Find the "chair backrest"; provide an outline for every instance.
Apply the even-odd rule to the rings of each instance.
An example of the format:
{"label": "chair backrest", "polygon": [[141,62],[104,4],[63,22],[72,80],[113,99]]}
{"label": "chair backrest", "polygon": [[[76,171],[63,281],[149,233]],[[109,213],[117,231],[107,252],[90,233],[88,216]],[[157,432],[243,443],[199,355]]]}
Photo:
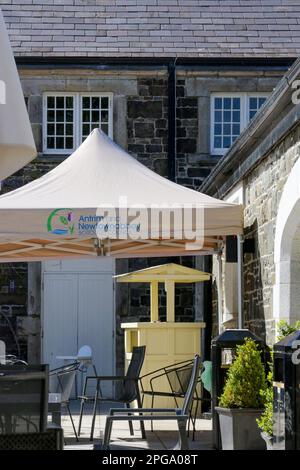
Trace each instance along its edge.
{"label": "chair backrest", "polygon": [[201,362],[200,364],[200,359],[199,355],[195,355],[194,361],[191,373],[189,382],[185,396],[181,412],[185,415],[188,414],[191,408],[192,402],[197,384],[199,376],[200,368]]}
{"label": "chair backrest", "polygon": [[78,368],[78,364],[72,364],[50,372],[49,381],[49,393],[61,393],[61,402],[65,403],[69,401]]}
{"label": "chair backrest", "polygon": [[166,368],[166,374],[172,393],[179,395],[185,396],[190,380],[191,375],[193,366],[193,361],[188,362],[183,365],[174,365],[173,368]]}
{"label": "chair backrest", "polygon": [[145,356],[146,346],[138,346],[133,348],[131,360],[126,373],[126,378],[132,380],[124,380],[124,390],[122,396],[123,400],[130,402],[136,399],[137,393],[138,379],[139,379],[144,360]]}
{"label": "chair backrest", "polygon": [[18,364],[19,365],[0,365],[0,434],[28,433],[45,432],[47,424],[48,398],[48,382],[49,376],[48,365],[27,366]]}
{"label": "chair backrest", "polygon": [[6,360],[5,362],[6,352],[6,346],[4,341],[0,340],[0,364],[5,364]]}

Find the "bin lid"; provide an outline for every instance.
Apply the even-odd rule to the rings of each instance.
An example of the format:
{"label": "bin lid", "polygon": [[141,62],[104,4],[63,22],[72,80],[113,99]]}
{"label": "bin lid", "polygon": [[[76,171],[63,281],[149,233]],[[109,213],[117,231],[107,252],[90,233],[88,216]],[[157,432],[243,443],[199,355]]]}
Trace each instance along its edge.
{"label": "bin lid", "polygon": [[292,333],[281,340],[274,344],[274,348],[273,346],[274,351],[279,351],[294,350],[296,346],[300,346],[293,343],[296,341],[300,341],[300,330],[295,331],[297,332]]}
{"label": "bin lid", "polygon": [[246,338],[250,338],[259,343],[264,343],[262,339],[255,335],[254,333],[247,329],[227,329],[219,335],[212,339],[212,346],[225,346],[229,347],[230,346],[234,346],[238,344],[242,344]]}

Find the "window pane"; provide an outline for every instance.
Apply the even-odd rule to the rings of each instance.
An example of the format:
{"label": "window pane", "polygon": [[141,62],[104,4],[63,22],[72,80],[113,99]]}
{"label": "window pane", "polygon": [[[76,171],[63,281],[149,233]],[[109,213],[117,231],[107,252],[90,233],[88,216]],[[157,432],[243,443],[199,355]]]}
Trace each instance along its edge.
{"label": "window pane", "polygon": [[90,111],[83,111],[82,116],[83,123],[84,122],[90,122]]}
{"label": "window pane", "polygon": [[70,136],[73,135],[73,124],[66,124],[66,135]]}
{"label": "window pane", "polygon": [[54,138],[52,137],[48,137],[47,140],[47,148],[50,149],[54,149]]}
{"label": "window pane", "polygon": [[250,121],[255,115],[260,108],[266,100],[266,97],[255,97],[251,96],[253,97],[249,97],[248,102],[249,111],[248,116],[248,120]]}
{"label": "window pane", "polygon": [[101,111],[101,121],[104,122],[108,122],[108,111]]}
{"label": "window pane", "polygon": [[69,137],[67,137],[66,140],[66,149],[72,149],[73,147],[73,138]]}
{"label": "window pane", "polygon": [[64,146],[64,138],[62,137],[56,137],[56,149],[62,149],[66,148]]}
{"label": "window pane", "polygon": [[63,109],[64,109],[65,105],[65,101],[64,97],[56,97],[56,108]]}
{"label": "window pane", "polygon": [[67,112],[66,110],[66,121],[69,122],[73,122],[73,111],[68,110]]}
{"label": "window pane", "polygon": [[47,132],[48,136],[53,135],[54,135],[54,124],[48,124],[47,127]]}
{"label": "window pane", "polygon": [[47,97],[47,103],[48,109],[50,108],[54,108],[55,106],[55,101],[54,97]]}
{"label": "window pane", "polygon": [[229,135],[230,137],[231,133],[231,125],[229,124],[224,124],[223,127],[223,134],[225,135]]}
{"label": "window pane", "polygon": [[73,97],[66,97],[66,108],[73,108]]}
{"label": "window pane", "polygon": [[229,148],[231,144],[231,138],[226,136],[227,137],[223,137],[223,148]]}
{"label": "window pane", "polygon": [[101,100],[101,108],[104,109],[108,109],[109,105],[109,101],[108,97],[102,97]]}
{"label": "window pane", "polygon": [[224,122],[230,122],[231,120],[231,112],[229,111],[224,111],[223,114],[223,118]]}
{"label": "window pane", "polygon": [[263,105],[266,100],[266,98],[265,97],[261,97],[260,99],[259,97],[259,108]]}
{"label": "window pane", "polygon": [[90,130],[90,125],[88,124],[83,124],[83,134],[87,136],[88,134],[89,136]]}
{"label": "window pane", "polygon": [[220,137],[215,137],[214,140],[214,147],[217,148],[222,148],[222,138]]}
{"label": "window pane", "polygon": [[[109,97],[92,96],[90,97],[83,97],[82,105],[83,105],[81,113],[82,113],[82,139],[88,136],[93,129],[101,127],[108,134],[109,110],[108,111],[109,103]],[[89,107],[88,104],[88,99],[89,101]],[[101,126],[99,125],[101,121]]]}
{"label": "window pane", "polygon": [[90,98],[88,97],[83,97],[82,100],[82,107],[85,109],[89,109],[90,107]]}
{"label": "window pane", "polygon": [[64,111],[62,110],[57,110],[56,113],[56,121],[59,122],[64,122]]}
{"label": "window pane", "polygon": [[233,124],[232,127],[232,134],[235,135],[239,135],[240,133],[240,125],[238,124]]}
{"label": "window pane", "polygon": [[222,122],[222,112],[218,111],[215,111],[215,122]]}
{"label": "window pane", "polygon": [[[74,111],[74,96],[49,96],[46,100],[46,122],[43,130],[46,140],[46,150],[54,150],[63,151],[67,149],[73,149],[74,145],[74,127],[73,123]],[[51,105],[50,109],[47,108]]]}
{"label": "window pane", "polygon": [[240,98],[233,98],[233,109],[240,109]]}
{"label": "window pane", "polygon": [[108,124],[102,124],[101,126],[101,130],[108,135]]}
{"label": "window pane", "polygon": [[214,129],[215,136],[216,135],[221,135],[222,131],[222,127],[221,124],[215,124]]}
{"label": "window pane", "polygon": [[232,116],[232,118],[233,122],[238,123],[240,123],[240,111],[233,111]]}
{"label": "window pane", "polygon": [[215,98],[215,109],[217,110],[221,110],[222,108],[222,98]]}
{"label": "window pane", "polygon": [[100,120],[99,117],[99,111],[92,111],[92,122],[98,122]]}
{"label": "window pane", "polygon": [[224,98],[224,109],[228,110],[231,109],[231,98]]}
{"label": "window pane", "polygon": [[233,96],[216,97],[214,100],[214,115],[213,113],[214,121],[213,126],[214,133],[213,138],[214,148],[220,150],[229,148],[240,133],[241,117],[241,98],[233,95]]}
{"label": "window pane", "polygon": [[250,97],[249,103],[250,105],[250,109],[254,109],[257,108],[257,98]]}
{"label": "window pane", "polygon": [[100,98],[98,97],[92,97],[92,108],[95,109],[99,109],[100,105]]}
{"label": "window pane", "polygon": [[48,122],[54,122],[54,115],[55,115],[54,111],[48,111],[47,114],[47,118]]}

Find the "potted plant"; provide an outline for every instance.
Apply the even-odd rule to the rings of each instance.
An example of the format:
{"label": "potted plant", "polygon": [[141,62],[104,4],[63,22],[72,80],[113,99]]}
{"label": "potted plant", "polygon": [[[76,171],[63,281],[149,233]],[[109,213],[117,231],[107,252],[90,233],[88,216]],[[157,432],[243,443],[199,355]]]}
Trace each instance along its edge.
{"label": "potted plant", "polygon": [[257,420],[258,427],[261,431],[261,436],[266,444],[267,450],[273,450],[273,366],[270,362],[270,370],[267,377],[268,385],[266,389],[261,390],[261,394],[265,401],[264,410],[260,417]]}
{"label": "potted plant", "polygon": [[[257,421],[258,426],[261,431],[261,435],[266,444],[267,450],[272,450],[273,448],[274,435],[273,434],[273,403],[274,399],[273,394],[273,362],[269,363],[270,368],[267,379],[268,384],[267,388],[260,392],[265,401],[264,410],[260,417]],[[289,325],[286,320],[280,320],[277,325],[277,340],[280,341],[289,335],[295,332],[300,329],[300,321],[296,321],[293,325]]]}
{"label": "potted plant", "polygon": [[222,446],[223,450],[260,450],[266,448],[261,437],[256,421],[262,413],[265,402],[264,392],[267,388],[266,376],[264,366],[261,359],[261,354],[256,343],[248,337],[243,344],[237,347],[237,354],[235,360],[229,369],[224,389],[219,401],[219,406],[216,408],[219,418]]}

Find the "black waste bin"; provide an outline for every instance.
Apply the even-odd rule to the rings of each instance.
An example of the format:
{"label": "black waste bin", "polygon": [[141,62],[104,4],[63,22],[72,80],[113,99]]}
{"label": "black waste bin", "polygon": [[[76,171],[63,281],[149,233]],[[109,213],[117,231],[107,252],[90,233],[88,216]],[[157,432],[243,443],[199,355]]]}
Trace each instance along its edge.
{"label": "black waste bin", "polygon": [[286,337],[274,345],[273,349],[274,353],[274,380],[273,384],[274,398],[274,432],[273,448],[277,450],[300,450],[300,330]]}
{"label": "black waste bin", "polygon": [[262,350],[265,350],[265,346],[263,340],[262,340],[249,330],[245,329],[229,329],[226,330],[218,336],[212,339],[212,409],[213,431],[213,446],[217,449],[222,449],[221,442],[218,414],[215,411],[215,407],[218,406],[218,401],[223,391],[227,372],[234,359],[237,345],[243,344],[246,338],[250,338],[261,345]]}

